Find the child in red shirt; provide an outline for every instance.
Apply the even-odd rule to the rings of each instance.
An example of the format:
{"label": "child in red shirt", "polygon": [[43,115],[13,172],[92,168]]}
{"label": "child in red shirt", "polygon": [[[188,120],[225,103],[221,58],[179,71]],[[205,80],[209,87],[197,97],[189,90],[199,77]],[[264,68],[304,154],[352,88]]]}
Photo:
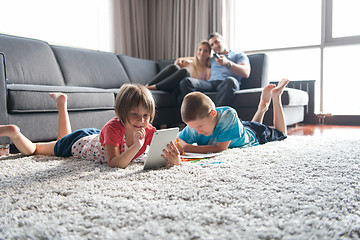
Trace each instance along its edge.
{"label": "child in red shirt", "polygon": [[[57,104],[59,115],[58,140],[44,143],[33,143],[22,134],[16,125],[0,125],[0,136],[6,136],[10,138],[21,153],[25,155],[52,155],[64,157],[74,156],[85,159],[90,159],[107,162],[108,166],[124,168],[132,161],[142,157],[147,147],[150,143],[153,135],[156,129],[151,124],[155,115],[155,105],[153,97],[148,89],[141,85],[137,84],[124,84],[120,89],[117,95],[115,106],[116,117],[107,122],[101,131],[97,129],[91,128],[82,129],[72,132],[69,118],[67,110],[67,95],[60,93],[52,93],[48,94],[55,100]],[[164,151],[163,157],[167,159],[170,164],[178,165],[181,163],[179,151],[172,141]]]}

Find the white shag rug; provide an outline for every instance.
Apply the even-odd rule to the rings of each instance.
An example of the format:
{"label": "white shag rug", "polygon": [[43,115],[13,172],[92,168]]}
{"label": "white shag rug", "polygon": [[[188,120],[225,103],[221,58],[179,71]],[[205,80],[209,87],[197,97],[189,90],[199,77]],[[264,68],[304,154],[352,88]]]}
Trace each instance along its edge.
{"label": "white shag rug", "polygon": [[186,163],[182,166],[159,170],[143,171],[142,164],[133,164],[124,169],[112,169],[103,164],[71,158],[64,158],[37,156],[25,157],[20,154],[0,157],[0,239],[257,239],[360,239],[360,137],[347,139],[301,136],[290,136],[285,140],[246,149],[230,149],[207,162],[224,162],[219,164]]}

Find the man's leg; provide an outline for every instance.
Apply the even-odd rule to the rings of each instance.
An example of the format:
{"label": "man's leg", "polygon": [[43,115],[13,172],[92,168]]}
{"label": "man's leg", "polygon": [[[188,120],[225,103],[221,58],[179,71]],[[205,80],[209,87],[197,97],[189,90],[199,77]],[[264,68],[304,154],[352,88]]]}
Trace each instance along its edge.
{"label": "man's leg", "polygon": [[180,84],[179,84],[182,100],[188,93],[196,91],[205,92],[210,91],[214,91],[215,89],[211,81],[207,81],[201,80],[194,78],[188,77],[180,81]]}
{"label": "man's leg", "polygon": [[235,94],[235,90],[236,91],[240,89],[240,85],[237,79],[236,79],[232,77],[229,77],[225,79],[216,87],[217,93],[216,105],[217,107],[222,106],[231,106],[232,103],[234,99]]}

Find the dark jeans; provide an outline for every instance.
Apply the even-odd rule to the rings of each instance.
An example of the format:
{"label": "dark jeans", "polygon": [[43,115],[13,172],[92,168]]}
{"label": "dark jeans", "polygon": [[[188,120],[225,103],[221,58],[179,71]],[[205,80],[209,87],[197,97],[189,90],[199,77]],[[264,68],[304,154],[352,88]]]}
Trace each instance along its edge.
{"label": "dark jeans", "polygon": [[279,141],[287,138],[287,136],[283,133],[278,130],[268,126],[261,123],[248,121],[242,121],[243,125],[248,128],[252,130],[255,134],[259,144],[264,144],[268,142],[275,141]]}
{"label": "dark jeans", "polygon": [[196,91],[205,92],[212,92],[217,91],[217,96],[215,104],[217,107],[222,106],[231,106],[234,98],[235,92],[240,89],[240,84],[238,80],[232,77],[227,77],[226,79],[222,80],[205,81],[194,78],[187,77],[180,82],[180,89],[182,100],[186,94]]}

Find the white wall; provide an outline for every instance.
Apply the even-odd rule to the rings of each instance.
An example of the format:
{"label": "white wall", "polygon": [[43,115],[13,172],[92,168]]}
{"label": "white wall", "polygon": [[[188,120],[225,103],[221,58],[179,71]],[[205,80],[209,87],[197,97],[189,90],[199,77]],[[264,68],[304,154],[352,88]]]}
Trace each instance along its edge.
{"label": "white wall", "polygon": [[112,51],[113,40],[111,0],[0,0],[0,6],[1,10],[0,19],[0,33],[40,39],[55,45],[62,45],[92,49],[106,51]]}

